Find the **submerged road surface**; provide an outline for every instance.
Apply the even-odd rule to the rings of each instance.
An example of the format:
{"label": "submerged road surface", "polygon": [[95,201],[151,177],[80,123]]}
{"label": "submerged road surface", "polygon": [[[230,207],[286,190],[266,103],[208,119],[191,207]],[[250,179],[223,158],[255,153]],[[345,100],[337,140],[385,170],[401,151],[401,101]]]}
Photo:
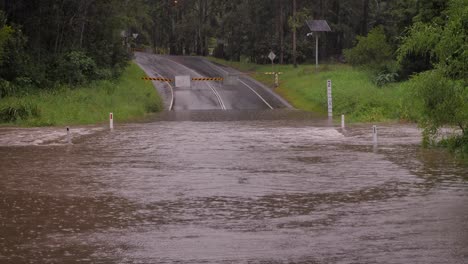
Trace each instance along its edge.
{"label": "submerged road surface", "polygon": [[[235,112],[218,110],[214,112],[169,112],[150,123],[118,125],[113,133],[102,130],[73,140],[73,145],[65,145],[63,137],[54,141],[49,135],[56,130],[0,129],[0,263],[414,263],[468,263],[468,167],[442,151],[420,149],[419,144],[420,133],[415,127],[394,125],[380,126],[380,144],[373,147],[370,126],[355,126],[344,131],[327,126],[325,121],[296,111],[286,110]],[[33,141],[33,137],[49,140]]]}
{"label": "submerged road surface", "polygon": [[191,87],[175,87],[174,83],[164,82],[154,82],[159,91],[163,96],[167,108],[171,110],[181,111],[188,110],[211,110],[215,109],[226,110],[255,110],[285,108],[292,108],[288,103],[262,84],[239,72],[233,69],[212,63],[203,58],[198,57],[180,56],[168,56],[137,52],[135,60],[145,71],[148,76],[155,77],[162,77],[172,79],[176,76],[184,75],[192,78],[215,77],[221,77],[226,79],[224,82],[220,81],[192,81]]}

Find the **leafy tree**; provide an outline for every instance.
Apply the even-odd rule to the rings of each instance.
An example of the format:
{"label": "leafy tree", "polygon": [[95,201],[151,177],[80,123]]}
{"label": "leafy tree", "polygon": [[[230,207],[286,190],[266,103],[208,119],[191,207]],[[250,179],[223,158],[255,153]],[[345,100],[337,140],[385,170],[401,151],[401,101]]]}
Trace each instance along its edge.
{"label": "leafy tree", "polygon": [[391,60],[393,56],[392,48],[387,41],[383,27],[377,27],[370,31],[366,37],[360,36],[357,37],[357,44],[354,48],[345,50],[344,53],[347,61],[354,65],[369,65],[375,67],[380,67],[384,64]]}
{"label": "leafy tree", "polygon": [[10,38],[13,32],[13,30],[10,25],[9,27],[6,23],[6,19],[3,12],[1,10],[0,13],[0,64],[2,61],[4,52],[4,48],[7,42]]}
{"label": "leafy tree", "polygon": [[[112,77],[112,74],[99,74],[111,71],[115,77],[126,65],[130,58],[129,48],[124,45],[128,39],[127,34],[142,30],[142,25],[148,23],[146,0],[134,0],[130,1],[118,0],[107,0],[103,1],[91,0],[74,1],[70,0],[5,0],[0,2],[0,9],[4,11],[9,23],[14,30],[10,35],[9,40],[4,43],[6,34],[0,34],[0,43],[4,52],[3,63],[0,67],[0,77],[8,81],[14,82],[18,79],[23,80],[30,79],[33,84],[39,87],[53,87],[61,82],[78,84],[86,80],[72,81],[61,74],[68,67],[62,67],[66,57],[72,54],[82,54],[94,63],[93,73],[87,73],[82,76],[89,80],[95,78]],[[8,29],[0,24],[0,29]],[[142,37],[146,35],[140,32]]]}
{"label": "leafy tree", "polygon": [[464,137],[468,137],[468,78],[467,74],[468,70],[468,33],[468,0],[450,0],[448,10],[443,13],[445,18],[443,24],[437,16],[430,23],[416,22],[409,30],[408,36],[404,38],[403,42],[398,51],[398,57],[400,61],[410,54],[429,54],[433,65],[433,69],[415,76],[411,81],[413,87],[422,107],[424,115],[421,124],[425,130],[425,137],[426,141],[434,140],[439,129],[445,125],[456,125],[461,129]]}

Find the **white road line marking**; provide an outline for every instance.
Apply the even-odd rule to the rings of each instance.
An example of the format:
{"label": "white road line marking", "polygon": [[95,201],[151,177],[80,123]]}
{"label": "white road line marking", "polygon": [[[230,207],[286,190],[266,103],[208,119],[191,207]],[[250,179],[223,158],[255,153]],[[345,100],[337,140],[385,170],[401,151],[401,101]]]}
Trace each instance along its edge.
{"label": "white road line marking", "polygon": [[[172,85],[171,86],[170,82],[166,81],[166,82],[169,86],[171,91],[171,102],[169,107],[169,111],[171,111],[173,107],[175,99],[174,93],[174,89]],[[154,70],[154,66],[153,68],[154,72],[155,73],[162,78],[164,77],[161,74]]]}
{"label": "white road line marking", "polygon": [[212,84],[208,83],[207,83],[208,85],[212,90],[217,97],[222,109],[222,110],[226,110],[226,107],[223,102],[219,94],[215,88],[210,85]]}
{"label": "white road line marking", "polygon": [[[216,89],[208,82],[207,83],[207,84],[211,89],[217,98],[219,103],[222,110],[226,110],[227,109],[224,103],[223,102],[221,97]],[[184,65],[173,60],[168,58],[163,58],[165,59],[177,64],[178,64],[181,66],[198,75],[201,75],[194,70]]]}
{"label": "white road line marking", "polygon": [[[154,66],[152,66],[153,62],[152,64],[151,60],[156,58],[152,57],[154,58],[148,58],[150,57],[143,56],[142,60],[143,59],[150,62],[148,62],[149,65],[147,70],[152,69],[154,72],[155,73],[162,78],[164,77],[156,71],[154,70]],[[173,107],[175,99],[174,92],[172,85],[168,82],[166,82],[169,86],[171,90],[171,101],[169,107],[169,111],[171,111]],[[142,65],[139,67],[142,68],[146,73],[146,67],[143,67],[143,62]],[[138,65],[137,59],[135,59],[135,61]],[[153,81],[153,85],[156,86],[156,85]]]}
{"label": "white road line marking", "polygon": [[274,109],[263,97],[259,94],[250,86],[246,83],[240,79],[238,80],[250,89],[265,103],[270,109]]}
{"label": "white road line marking", "polygon": [[[240,79],[240,77],[239,76],[239,81],[242,83],[255,93],[270,109],[274,109],[263,97],[250,86]],[[214,64],[210,62],[205,60],[208,64],[209,65],[213,67],[216,67],[222,71],[228,74],[229,74],[229,72]]]}

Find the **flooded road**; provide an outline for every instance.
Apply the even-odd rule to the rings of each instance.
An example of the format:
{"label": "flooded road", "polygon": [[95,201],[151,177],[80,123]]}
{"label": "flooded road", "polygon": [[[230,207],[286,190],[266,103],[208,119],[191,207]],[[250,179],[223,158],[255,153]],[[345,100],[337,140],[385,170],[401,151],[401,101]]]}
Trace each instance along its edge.
{"label": "flooded road", "polygon": [[379,125],[379,146],[372,146],[371,125],[357,125],[343,131],[328,125],[326,121],[294,111],[281,110],[277,112],[189,112],[167,113],[150,123],[117,125],[114,132],[100,131],[73,140],[74,145],[67,145],[60,139],[51,144],[18,144],[23,129],[0,130],[0,263],[468,263],[468,166],[456,160],[446,152],[420,149],[420,132],[412,125]]}
{"label": "flooded road", "polygon": [[165,109],[178,111],[201,110],[260,110],[271,109],[292,108],[292,106],[268,87],[252,78],[248,75],[232,68],[212,63],[205,58],[190,56],[176,56],[158,55],[147,53],[135,52],[135,61],[145,72],[149,77],[163,77],[175,80],[175,76],[188,76],[192,78],[222,77],[225,81],[190,81],[190,87],[178,87],[172,82],[161,82],[157,81],[153,82],[166,105]]}

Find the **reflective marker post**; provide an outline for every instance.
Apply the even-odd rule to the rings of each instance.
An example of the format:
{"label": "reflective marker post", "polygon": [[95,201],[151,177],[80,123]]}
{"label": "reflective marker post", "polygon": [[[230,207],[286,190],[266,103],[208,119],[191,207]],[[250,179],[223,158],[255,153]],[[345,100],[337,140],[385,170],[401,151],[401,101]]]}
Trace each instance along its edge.
{"label": "reflective marker post", "polygon": [[67,144],[71,144],[71,139],[70,128],[68,127],[66,128],[67,132]]}
{"label": "reflective marker post", "polygon": [[373,127],[373,143],[376,144],[378,143],[378,134],[377,127],[375,124]]}
{"label": "reflective marker post", "polygon": [[328,116],[330,119],[333,115],[332,97],[332,84],[331,80],[328,80],[327,83],[327,87],[328,105]]}
{"label": "reflective marker post", "polygon": [[344,129],[345,127],[345,115],[342,115],[341,118],[341,128]]}
{"label": "reflective marker post", "polygon": [[113,115],[112,111],[109,115],[110,121],[109,119],[110,123],[110,128],[112,131],[114,127],[113,124]]}

